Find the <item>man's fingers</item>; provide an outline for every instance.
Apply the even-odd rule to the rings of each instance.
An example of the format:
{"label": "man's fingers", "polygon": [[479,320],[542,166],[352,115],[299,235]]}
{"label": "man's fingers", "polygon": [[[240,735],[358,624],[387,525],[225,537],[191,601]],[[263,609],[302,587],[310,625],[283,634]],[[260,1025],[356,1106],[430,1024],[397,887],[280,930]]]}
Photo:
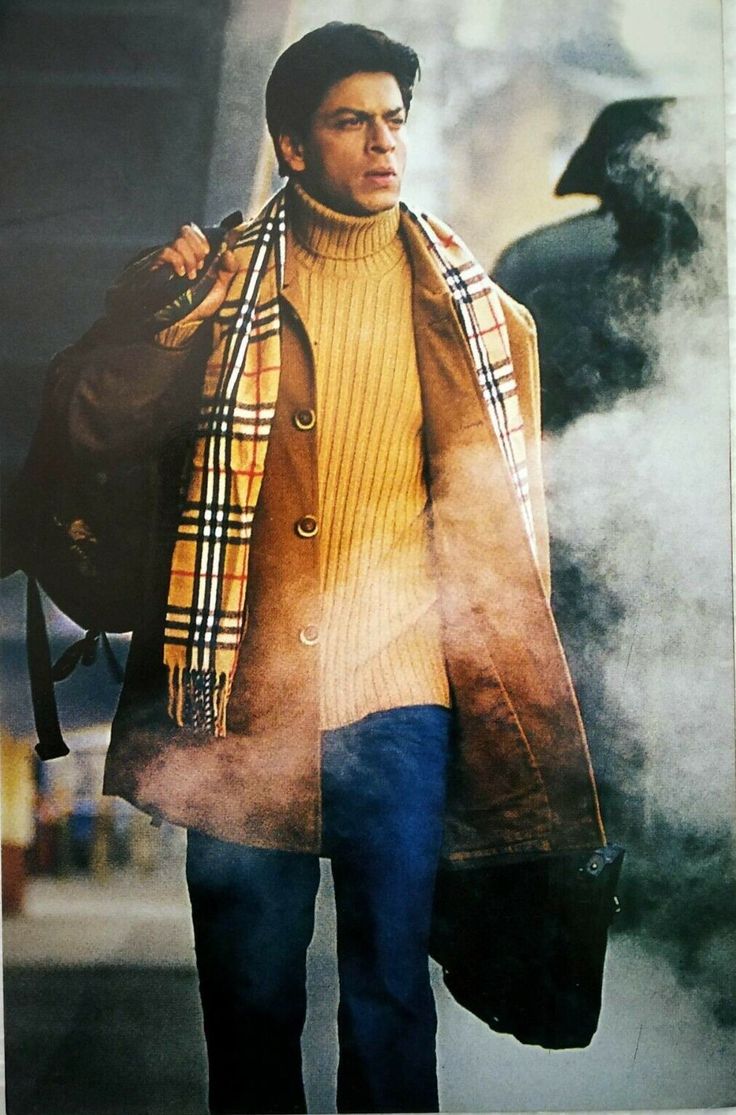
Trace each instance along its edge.
{"label": "man's fingers", "polygon": [[186,236],[198,249],[202,250],[205,255],[210,251],[210,245],[206,237],[198,225],[193,222],[182,227],[179,234]]}
{"label": "man's fingers", "polygon": [[[210,246],[206,237],[196,224],[182,225],[179,237],[175,243],[186,260],[189,278],[194,278],[203,265],[205,258],[210,251]],[[191,274],[194,269],[195,275]]]}
{"label": "man's fingers", "polygon": [[167,245],[159,254],[153,266],[154,270],[168,263],[178,275],[183,277],[186,273],[186,261],[179,251],[172,245]]}
{"label": "man's fingers", "polygon": [[188,278],[192,279],[196,278],[198,271],[205,254],[198,250],[187,236],[179,236],[173,245],[174,250],[179,253],[184,263],[185,271]]}
{"label": "man's fingers", "polygon": [[158,269],[164,264],[169,264],[178,276],[183,277],[195,278],[197,274],[197,258],[183,240],[178,240],[162,249],[154,263],[152,269]]}
{"label": "man's fingers", "polygon": [[205,258],[210,250],[209,242],[199,227],[195,224],[188,224],[181,227],[175,240],[163,248],[154,262],[151,269],[156,270],[165,264],[169,264],[178,276],[182,277],[186,276],[191,280],[195,279],[203,266]]}
{"label": "man's fingers", "polygon": [[[210,244],[198,226],[192,224],[181,227],[177,239],[162,249],[152,266],[153,271],[168,263],[179,276],[186,276],[191,280],[203,277],[202,267],[206,256],[210,250]],[[212,287],[203,300],[183,321],[204,319],[212,316],[221,305],[235,276],[243,269],[236,255],[227,245],[228,241],[224,238],[221,252],[212,260],[206,275],[215,279]]]}

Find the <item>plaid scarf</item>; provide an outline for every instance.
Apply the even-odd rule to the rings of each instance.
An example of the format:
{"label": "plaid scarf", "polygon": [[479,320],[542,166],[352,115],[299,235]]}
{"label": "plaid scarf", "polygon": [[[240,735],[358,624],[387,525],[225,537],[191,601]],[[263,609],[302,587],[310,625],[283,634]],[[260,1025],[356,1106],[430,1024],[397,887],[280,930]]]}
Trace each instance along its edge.
{"label": "plaid scarf", "polygon": [[[285,190],[280,190],[258,215],[244,226],[234,248],[242,268],[230,286],[227,299],[216,315],[213,349],[206,368],[200,414],[188,482],[175,541],[170,579],[163,657],[169,672],[169,713],[180,726],[224,736],[227,704],[245,627],[249,546],[279,385],[280,369],[279,293],[283,282],[286,241]],[[504,313],[495,287],[464,245],[446,225],[425,214],[415,214],[402,204],[402,212],[420,228],[439,277],[452,295],[488,411],[517,493],[531,547],[535,545],[526,473],[524,437]]]}

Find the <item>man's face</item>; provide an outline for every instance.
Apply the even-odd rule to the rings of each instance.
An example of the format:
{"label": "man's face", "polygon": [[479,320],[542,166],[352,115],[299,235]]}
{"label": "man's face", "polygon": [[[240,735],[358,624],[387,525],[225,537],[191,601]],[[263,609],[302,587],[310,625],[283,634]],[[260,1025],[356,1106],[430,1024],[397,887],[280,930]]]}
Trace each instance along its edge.
{"label": "man's face", "polygon": [[284,159],[308,193],[327,206],[345,214],[370,215],[391,208],[398,200],[406,161],[405,112],[399,87],[392,74],[361,72],[349,76],[330,87],[313,117],[309,134],[304,138],[280,136],[280,145]]}

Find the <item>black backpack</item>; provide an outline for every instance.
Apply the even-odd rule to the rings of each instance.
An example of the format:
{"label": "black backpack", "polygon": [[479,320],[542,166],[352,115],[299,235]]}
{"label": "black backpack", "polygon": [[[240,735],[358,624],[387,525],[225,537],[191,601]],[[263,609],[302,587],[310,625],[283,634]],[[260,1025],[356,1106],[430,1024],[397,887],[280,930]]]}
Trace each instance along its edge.
{"label": "black backpack", "polygon": [[[74,458],[50,401],[63,354],[53,362],[46,375],[40,420],[34,434],[26,462],[11,489],[3,517],[2,577],[20,570],[26,574],[26,646],[34,718],[38,739],[36,751],[43,760],[69,753],[61,733],[53,684],[68,677],[78,663],[91,665],[101,647],[115,679],[123,678],[106,633],[131,631],[140,619],[151,513],[155,502],[156,470],[151,461],[130,461],[107,470],[95,470]],[[40,589],[86,633],[52,663]]]}

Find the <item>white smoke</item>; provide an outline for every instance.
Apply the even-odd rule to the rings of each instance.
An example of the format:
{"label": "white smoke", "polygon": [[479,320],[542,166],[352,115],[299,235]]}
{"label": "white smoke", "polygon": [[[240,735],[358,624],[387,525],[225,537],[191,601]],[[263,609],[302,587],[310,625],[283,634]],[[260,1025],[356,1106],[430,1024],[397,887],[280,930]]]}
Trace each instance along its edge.
{"label": "white smoke", "polygon": [[[721,115],[694,103],[671,108],[668,137],[646,137],[630,162],[661,194],[682,202],[698,227],[701,245],[686,263],[671,256],[652,272],[622,265],[613,283],[609,323],[614,333],[630,337],[646,351],[651,371],[648,386],[620,397],[609,410],[582,416],[546,445],[552,532],[593,584],[602,583],[616,604],[604,644],[591,651],[590,670],[598,670],[604,730],[593,743],[596,766],[611,775],[616,817],[637,816],[629,833],[608,832],[633,843],[628,870],[638,882],[642,937],[669,946],[669,956],[683,980],[699,980],[723,1021],[734,1022],[723,1002],[736,957],[731,921],[734,805],[734,678],[729,457],[729,371],[722,135],[710,123]],[[628,762],[633,742],[644,757],[643,765]]]}
{"label": "white smoke", "polygon": [[653,371],[651,387],[624,396],[609,412],[584,415],[549,445],[547,472],[554,533],[603,576],[624,607],[619,640],[604,663],[607,696],[635,726],[648,754],[647,787],[660,806],[695,825],[733,818],[733,635],[730,564],[729,383],[722,163],[717,157],[718,139],[704,125],[713,113],[693,117],[696,105],[672,107],[670,134],[665,140],[646,137],[633,159],[658,177],[660,190],[686,203],[698,226],[703,245],[687,265],[672,265],[656,304],[620,300],[613,311],[630,315],[613,323],[645,346]]}

